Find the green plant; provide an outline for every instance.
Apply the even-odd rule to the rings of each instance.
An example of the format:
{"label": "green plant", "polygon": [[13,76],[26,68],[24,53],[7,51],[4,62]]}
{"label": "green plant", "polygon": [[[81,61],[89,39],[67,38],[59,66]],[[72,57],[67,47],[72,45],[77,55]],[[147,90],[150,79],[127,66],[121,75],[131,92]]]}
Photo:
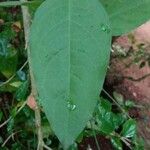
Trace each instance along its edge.
{"label": "green plant", "polygon": [[[120,35],[128,32],[132,29],[142,24],[150,18],[150,1],[148,0],[131,1],[119,0],[92,0],[94,1],[86,0],[45,0],[37,10],[31,27],[30,40],[28,34],[26,34],[26,42],[28,50],[28,56],[30,73],[31,79],[32,93],[36,99],[40,99],[40,102],[53,129],[66,150],[69,146],[73,144],[75,140],[82,131],[89,119],[91,118],[99,98],[99,93],[102,89],[103,84],[107,68],[111,46],[111,36]],[[97,116],[98,120],[99,130],[105,134],[110,134],[112,143],[121,150],[121,144],[120,140],[122,137],[127,138],[131,138],[135,137],[135,120],[130,119],[125,122],[119,119],[115,119],[119,116],[110,112],[110,106],[105,110],[105,114],[100,108],[100,115]],[[23,5],[23,9],[27,6],[32,7],[37,2],[33,1],[28,2],[24,1],[14,1],[12,2],[4,2],[0,3],[0,6],[10,6]],[[119,135],[112,132],[120,125],[124,122],[122,129]],[[28,31],[30,26],[29,24],[30,20],[24,20],[26,26]],[[110,125],[110,119],[117,120]],[[26,11],[24,11],[24,18],[28,17]],[[28,46],[28,42],[30,42],[30,47]],[[38,0],[38,4],[42,2]]]}
{"label": "green plant", "polygon": [[136,122],[134,119],[128,118],[125,114],[124,116],[124,112],[117,111],[119,112],[115,113],[114,113],[112,109],[112,104],[106,99],[102,98],[101,97],[100,102],[98,105],[98,109],[95,116],[94,125],[93,125],[95,129],[97,132],[106,136],[111,139],[112,144],[116,149],[121,150],[123,149],[123,145],[122,142],[126,144],[130,149],[135,149],[135,150],[139,148],[143,149],[143,145],[142,143],[138,143],[137,132],[137,127]]}

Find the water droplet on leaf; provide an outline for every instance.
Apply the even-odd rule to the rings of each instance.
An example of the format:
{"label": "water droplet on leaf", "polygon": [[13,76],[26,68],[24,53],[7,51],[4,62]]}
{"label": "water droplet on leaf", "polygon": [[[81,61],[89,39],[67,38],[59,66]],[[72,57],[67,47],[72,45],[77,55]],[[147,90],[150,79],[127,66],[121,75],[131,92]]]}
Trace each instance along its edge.
{"label": "water droplet on leaf", "polygon": [[67,107],[70,111],[74,111],[76,109],[76,105],[69,101],[67,103]]}
{"label": "water droplet on leaf", "polygon": [[110,33],[110,29],[107,25],[101,24],[101,30],[104,32]]}

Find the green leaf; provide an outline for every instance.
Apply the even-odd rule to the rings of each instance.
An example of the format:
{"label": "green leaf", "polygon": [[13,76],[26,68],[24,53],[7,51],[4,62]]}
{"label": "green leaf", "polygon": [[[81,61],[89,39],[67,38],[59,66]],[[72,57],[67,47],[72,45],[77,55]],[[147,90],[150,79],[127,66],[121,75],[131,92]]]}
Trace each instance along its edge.
{"label": "green leaf", "polygon": [[26,81],[22,83],[22,84],[17,90],[15,94],[17,100],[20,101],[21,100],[25,100],[27,97],[28,93],[29,89],[28,91],[29,86],[29,82],[27,79]]}
{"label": "green leaf", "polygon": [[12,76],[15,72],[16,70],[18,57],[17,55],[17,51],[13,49],[6,39],[2,38],[0,38],[0,72],[8,78]]}
{"label": "green leaf", "polygon": [[123,148],[122,149],[122,144],[120,138],[116,137],[112,137],[111,140],[112,145],[118,150],[122,150]]}
{"label": "green leaf", "polygon": [[137,138],[137,136],[134,142],[135,145],[133,149],[136,150],[144,150],[144,144],[145,146],[144,139],[140,138]]}
{"label": "green leaf", "polygon": [[99,131],[100,131],[105,134],[108,135],[112,133],[115,129],[115,126],[113,122],[112,123],[113,118],[113,114],[111,112],[107,112],[103,117],[99,116],[98,127],[99,125]]}
{"label": "green leaf", "polygon": [[100,104],[98,106],[98,112],[96,113],[99,129],[102,132],[106,134],[110,134],[111,133],[116,129],[118,129],[121,124],[123,124],[124,120],[124,117],[123,119],[122,114],[116,114],[111,111],[112,107],[110,102],[107,100],[103,98],[101,98]]}
{"label": "green leaf", "polygon": [[128,101],[125,101],[125,106],[129,108],[133,108],[135,105],[136,104],[132,101],[130,100],[126,100]]}
{"label": "green leaf", "polygon": [[124,137],[131,138],[135,136],[136,132],[136,121],[132,119],[130,119],[124,123],[123,128],[121,132],[121,135]]}
{"label": "green leaf", "polygon": [[102,6],[100,5],[98,0],[58,0],[46,0],[38,9],[34,18],[31,30],[30,42],[31,52],[31,64],[35,79],[35,84],[36,84],[40,99],[49,121],[53,129],[66,150],[70,146],[81,132],[92,115],[98,99],[99,99],[99,93],[102,88],[109,59],[111,39],[108,16]]}
{"label": "green leaf", "polygon": [[12,118],[8,123],[7,127],[7,131],[8,133],[12,133],[13,132],[14,124],[14,118]]}
{"label": "green leaf", "polygon": [[114,123],[115,129],[118,129],[121,124],[124,124],[122,123],[126,120],[125,119],[122,114],[118,114],[120,113],[116,114],[112,113],[113,117],[112,121],[113,125]]}
{"label": "green leaf", "polygon": [[119,94],[121,93],[113,92],[113,95],[115,99],[120,105],[124,105],[124,100],[123,95]]}
{"label": "green leaf", "polygon": [[104,6],[109,15],[111,23],[112,29],[113,34],[114,36],[124,34],[131,31],[132,30],[141,25],[147,21],[150,20],[150,0],[100,0],[100,1]]}
{"label": "green leaf", "polygon": [[100,112],[104,111],[104,114],[106,112],[110,112],[112,108],[112,107],[111,103],[107,100],[101,97],[100,100],[99,111],[102,111]]}
{"label": "green leaf", "polygon": [[42,3],[44,1],[42,0],[30,1],[26,2],[22,2],[18,0],[19,1],[10,1],[4,2],[0,2],[0,7],[12,7],[24,5],[30,5],[28,6],[32,5],[30,6],[35,5]]}

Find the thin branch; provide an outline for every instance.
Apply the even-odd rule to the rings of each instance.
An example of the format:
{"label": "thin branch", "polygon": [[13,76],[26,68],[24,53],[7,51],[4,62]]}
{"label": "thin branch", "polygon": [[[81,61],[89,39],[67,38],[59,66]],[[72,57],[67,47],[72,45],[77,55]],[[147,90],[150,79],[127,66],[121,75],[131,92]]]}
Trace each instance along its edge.
{"label": "thin branch", "polygon": [[122,107],[110,94],[104,89],[103,88],[103,92],[114,102],[123,113],[125,113],[127,117],[131,119],[131,118],[128,113],[126,113],[126,112]]}
{"label": "thin branch", "polygon": [[95,130],[94,130],[92,122],[90,120],[91,128],[93,132],[94,137],[97,148],[99,150],[101,149],[98,141],[96,135]]}
{"label": "thin branch", "polygon": [[[15,116],[24,108],[27,103],[27,101],[25,101],[22,105],[17,111],[15,115]],[[12,116],[8,118],[5,122],[0,125],[0,129],[1,128],[7,124],[13,117]]]}
{"label": "thin branch", "polygon": [[129,140],[127,140],[123,137],[121,137],[121,139],[126,145],[126,146],[132,150],[131,145],[128,141]]}
{"label": "thin branch", "polygon": [[18,132],[22,132],[20,131],[18,131],[13,133],[9,136],[8,137],[3,143],[2,146],[3,148],[11,138],[14,138],[14,134],[15,136]]}
{"label": "thin branch", "polygon": [[88,146],[86,150],[93,150],[89,144],[88,145]]}
{"label": "thin branch", "polygon": [[12,118],[13,117],[9,117],[6,121],[1,124],[0,127],[1,128],[7,124]]}
{"label": "thin branch", "polygon": [[128,148],[132,150],[131,145],[132,144],[129,144],[133,142],[129,139],[125,137],[120,136],[120,134],[119,134],[115,132],[116,133],[112,133],[112,135],[122,140],[122,142],[124,142]]}
{"label": "thin branch", "polygon": [[43,147],[48,150],[53,150],[49,147],[48,147],[43,141]]}
{"label": "thin branch", "polygon": [[[22,8],[23,20],[24,26],[25,42],[25,49],[27,49],[28,60],[29,64],[29,70],[31,81],[31,93],[35,99],[38,95],[38,92],[37,92],[35,84],[34,77],[32,70],[30,56],[31,56],[30,54],[29,39],[30,26],[31,22],[31,17],[29,13],[28,7],[24,6],[20,7]],[[38,141],[38,145],[37,150],[43,150],[43,136],[41,124],[41,120],[40,109],[38,105],[37,106],[35,110],[35,113],[36,125],[38,132],[37,130]],[[27,2],[27,0],[20,0],[20,2]]]}
{"label": "thin branch", "polygon": [[38,138],[38,145],[37,150],[42,150],[43,148],[43,135],[41,125],[41,118],[39,106],[37,105],[35,109],[35,114],[36,126]]}

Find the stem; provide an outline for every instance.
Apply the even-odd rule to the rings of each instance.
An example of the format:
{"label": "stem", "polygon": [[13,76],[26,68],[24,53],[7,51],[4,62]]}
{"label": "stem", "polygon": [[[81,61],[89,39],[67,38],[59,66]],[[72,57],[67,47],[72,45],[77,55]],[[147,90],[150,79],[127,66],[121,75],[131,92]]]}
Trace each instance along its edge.
{"label": "stem", "polygon": [[[29,43],[29,37],[30,27],[31,21],[31,17],[29,13],[28,7],[24,6],[20,7],[22,8],[23,20],[24,27],[25,41],[25,49],[27,49],[28,60],[29,64],[29,72],[31,80],[31,94],[32,94],[34,98],[36,98],[38,94],[35,86],[34,77],[31,66],[30,50]],[[40,109],[38,105],[37,105],[35,109],[35,116],[37,131],[38,141],[38,145],[37,150],[43,150],[43,135],[41,125],[41,120]],[[20,0],[20,2],[27,2],[27,0]]]}
{"label": "stem", "polygon": [[46,145],[44,144],[46,143],[43,143],[43,147],[48,150],[53,150],[51,148]]}
{"label": "stem", "polygon": [[[27,101],[25,101],[22,105],[17,111],[15,115],[15,116],[24,108],[27,103]],[[13,117],[12,116],[8,118],[5,122],[0,125],[0,129],[1,128],[9,122]]]}
{"label": "stem", "polygon": [[124,109],[112,96],[104,89],[102,91],[113,101],[124,114],[126,114],[127,117],[131,119],[131,117],[129,115]]}
{"label": "stem", "polygon": [[14,138],[14,134],[15,135],[19,132],[20,132],[22,131],[18,131],[14,133],[13,133],[6,139],[2,145],[3,148],[11,138]]}
{"label": "stem", "polygon": [[36,124],[38,139],[38,145],[37,150],[43,150],[43,136],[41,124],[41,118],[39,106],[37,105],[35,109],[35,116]]}
{"label": "stem", "polygon": [[92,128],[95,141],[97,148],[99,150],[101,149],[97,138],[96,135],[95,130],[94,130],[92,122],[90,120],[91,128]]}
{"label": "stem", "polygon": [[128,148],[132,150],[130,143],[129,143],[127,139],[126,141],[126,139],[122,137],[121,140],[125,143]]}

